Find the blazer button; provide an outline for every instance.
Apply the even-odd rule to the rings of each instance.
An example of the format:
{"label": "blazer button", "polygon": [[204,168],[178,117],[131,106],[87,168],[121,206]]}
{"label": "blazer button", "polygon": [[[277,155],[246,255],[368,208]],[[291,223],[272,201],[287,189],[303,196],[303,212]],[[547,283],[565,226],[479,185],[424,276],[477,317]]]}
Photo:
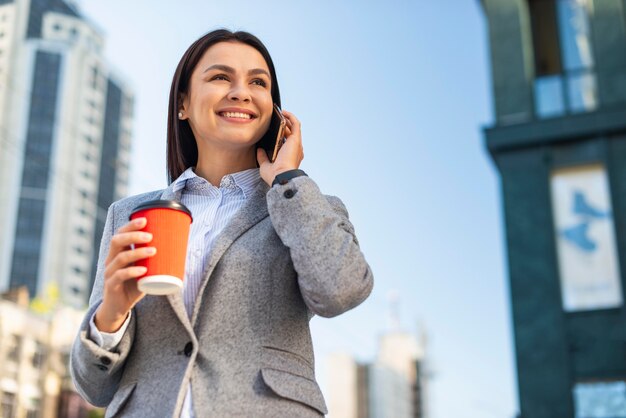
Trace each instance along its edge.
{"label": "blazer button", "polygon": [[107,357],[104,357],[104,356],[100,358],[101,363],[105,365],[110,365],[111,363],[111,359]]}
{"label": "blazer button", "polygon": [[193,347],[192,343],[190,342],[189,342],[185,345],[184,350],[184,352],[185,356],[190,357],[192,353]]}
{"label": "blazer button", "polygon": [[98,364],[97,367],[97,368],[102,371],[106,371],[109,369],[106,366]]}
{"label": "blazer button", "polygon": [[290,189],[289,189],[284,192],[284,197],[288,199],[292,198],[296,193],[296,190]]}

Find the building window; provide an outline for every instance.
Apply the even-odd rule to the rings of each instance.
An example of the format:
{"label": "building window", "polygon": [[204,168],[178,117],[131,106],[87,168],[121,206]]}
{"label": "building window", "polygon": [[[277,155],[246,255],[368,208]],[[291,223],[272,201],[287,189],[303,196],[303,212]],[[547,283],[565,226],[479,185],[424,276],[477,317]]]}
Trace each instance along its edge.
{"label": "building window", "polygon": [[40,369],[43,365],[45,361],[45,357],[46,355],[44,346],[41,343],[37,342],[35,344],[35,350],[33,354],[32,360],[32,364],[33,368],[38,369]]}
{"label": "building window", "polygon": [[587,418],[604,418],[608,417],[615,418],[626,418],[626,381],[603,382],[599,382],[589,383],[580,383],[576,384],[573,391],[575,407],[575,416]]}
{"label": "building window", "polygon": [[19,360],[21,348],[21,337],[16,335],[12,335],[14,336],[9,337],[8,350],[8,356],[7,356],[9,360],[17,363]]}
{"label": "building window", "polygon": [[91,84],[93,89],[97,89],[98,88],[99,72],[98,67],[94,66],[91,70]]}
{"label": "building window", "polygon": [[26,418],[39,418],[40,414],[39,415],[40,405],[40,401],[41,400],[33,398],[29,400],[29,405],[27,406],[26,413]]}
{"label": "building window", "polygon": [[529,9],[532,27],[535,64],[535,109],[538,117],[543,118],[558,116],[568,113],[576,113],[594,110],[597,106],[597,90],[588,14],[589,8],[588,0],[529,0]]}
{"label": "building window", "polygon": [[2,417],[13,417],[14,412],[15,408],[14,409],[15,403],[15,394],[10,393],[6,392],[2,392],[2,396],[0,408],[1,413]]}

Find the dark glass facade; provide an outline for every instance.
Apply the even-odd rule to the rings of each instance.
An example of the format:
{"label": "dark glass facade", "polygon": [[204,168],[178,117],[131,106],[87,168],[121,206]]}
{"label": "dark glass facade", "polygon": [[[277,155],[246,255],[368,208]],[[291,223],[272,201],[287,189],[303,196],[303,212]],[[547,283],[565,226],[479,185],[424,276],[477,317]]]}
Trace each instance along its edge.
{"label": "dark glass facade", "polygon": [[[621,301],[626,300],[626,148],[626,49],[624,0],[555,0],[483,0],[482,4],[488,21],[496,123],[485,129],[486,144],[500,175],[508,257],[509,281],[520,409],[522,418],[585,417],[626,417],[626,338],[626,307]],[[606,178],[606,187],[597,182],[590,167],[600,167]],[[585,197],[594,194],[593,204]],[[574,237],[570,231],[575,229],[579,234]],[[608,269],[615,264],[621,268]]]}
{"label": "dark glass facade", "polygon": [[89,288],[92,288],[95,277],[99,248],[104,226],[106,211],[109,206],[116,198],[115,193],[117,166],[117,157],[120,146],[121,130],[120,126],[123,94],[119,86],[115,84],[111,79],[107,84],[107,94],[104,121],[103,141],[102,146],[98,192],[97,200],[98,210],[102,215],[96,217],[96,221],[93,245],[94,252],[93,254]]}
{"label": "dark glass facade", "polygon": [[[10,280],[10,288],[26,285],[31,295],[36,293],[46,203],[45,196],[49,178],[51,153],[53,141],[58,87],[60,74],[61,54],[37,51],[35,61],[31,97],[31,102],[26,140],[22,178],[22,191],[20,197]],[[33,193],[33,189],[41,194]],[[28,188],[28,192],[23,191]]]}
{"label": "dark glass facade", "polygon": [[27,33],[27,38],[41,38],[43,17],[46,12],[53,12],[60,13],[75,17],[79,17],[78,13],[70,6],[62,0],[31,0],[31,5],[30,9]]}

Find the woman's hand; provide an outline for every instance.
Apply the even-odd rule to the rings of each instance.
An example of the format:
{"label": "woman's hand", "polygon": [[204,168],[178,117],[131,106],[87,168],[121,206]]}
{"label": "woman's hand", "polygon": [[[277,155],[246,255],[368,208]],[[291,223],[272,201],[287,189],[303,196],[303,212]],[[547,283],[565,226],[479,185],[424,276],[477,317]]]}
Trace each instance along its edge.
{"label": "woman's hand", "polygon": [[257,158],[260,168],[260,174],[264,181],[270,186],[278,174],[294,169],[298,169],[304,157],[301,132],[301,124],[292,112],[282,111],[287,121],[287,125],[285,128],[286,139],[278,153],[275,161],[271,163],[265,151],[261,148],[257,148]]}
{"label": "woman's hand", "polygon": [[94,322],[99,331],[111,333],[117,331],[123,324],[130,311],[145,295],[138,290],[136,278],[146,273],[146,268],[141,266],[132,266],[135,261],[153,256],[157,252],[155,247],[146,247],[131,249],[131,244],[144,244],[152,241],[152,234],[140,231],[146,224],[146,218],[137,218],[120,228],[118,232],[112,237],[108,255],[105,262],[103,300],[96,312]]}

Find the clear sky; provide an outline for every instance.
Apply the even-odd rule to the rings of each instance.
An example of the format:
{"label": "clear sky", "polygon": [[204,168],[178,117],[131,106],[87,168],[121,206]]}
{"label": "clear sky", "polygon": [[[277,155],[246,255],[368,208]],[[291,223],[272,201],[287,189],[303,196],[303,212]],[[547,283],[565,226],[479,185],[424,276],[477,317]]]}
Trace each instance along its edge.
{"label": "clear sky", "polygon": [[216,2],[212,1],[81,0],[82,12],[106,33],[106,57],[136,93],[131,194],[165,187],[165,141],[167,97],[174,69],[186,47],[205,32],[220,27],[247,30],[259,36],[268,47],[276,65],[284,109],[294,112],[302,122],[306,158],[301,167],[319,184],[323,192],[341,197],[349,210],[362,249],[374,272],[375,288],[369,299],[356,309],[335,319],[314,318],[312,326],[319,382],[325,389],[327,376],[323,359],[332,351],[347,351],[363,362],[374,359],[377,337],[388,327],[389,292],[400,294],[400,319],[405,329],[415,332],[419,324],[427,331],[431,417],[513,417],[517,409],[515,376],[499,178],[483,144],[482,127],[491,124],[492,112],[486,21],[478,0],[400,1],[375,2],[368,0],[299,2],[257,1]]}

